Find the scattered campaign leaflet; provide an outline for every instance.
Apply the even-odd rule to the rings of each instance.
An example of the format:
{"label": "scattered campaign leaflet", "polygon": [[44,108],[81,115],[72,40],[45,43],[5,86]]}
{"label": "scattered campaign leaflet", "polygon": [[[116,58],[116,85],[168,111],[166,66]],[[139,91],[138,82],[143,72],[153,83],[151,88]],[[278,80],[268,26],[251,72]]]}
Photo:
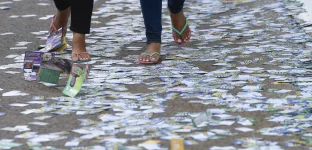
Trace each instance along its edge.
{"label": "scattered campaign leaflet", "polygon": [[[57,58],[64,60],[55,66],[64,74],[55,74],[60,81],[51,83],[44,83],[47,87],[60,92],[58,96],[46,96],[39,93],[33,95],[17,90],[3,88],[2,95],[6,101],[8,96],[25,96],[26,101],[13,101],[2,107],[16,108],[23,117],[34,117],[25,125],[2,127],[2,131],[11,131],[16,139],[23,138],[31,149],[59,149],[48,146],[48,142],[64,142],[63,147],[77,149],[85,142],[93,144],[84,149],[169,149],[169,146],[162,143],[170,141],[170,149],[191,149],[195,145],[201,145],[213,140],[225,140],[224,144],[207,147],[209,149],[282,149],[279,144],[299,149],[310,144],[311,130],[311,99],[312,93],[311,62],[311,24],[295,18],[298,14],[303,13],[302,3],[294,0],[265,2],[252,0],[209,0],[185,2],[185,13],[189,20],[192,33],[191,42],[181,47],[173,44],[170,16],[163,14],[162,55],[162,63],[155,65],[143,66],[137,64],[137,57],[145,48],[139,45],[146,42],[144,24],[139,5],[135,0],[125,2],[109,0],[104,2],[97,1],[93,12],[91,33],[87,35],[87,50],[92,56],[92,68],[88,71],[82,67],[78,68],[67,65],[70,58],[71,45],[65,45],[64,38],[71,44],[73,33],[68,29],[65,38],[62,30],[49,37],[48,31],[31,31],[30,35],[42,43],[40,52],[34,51],[19,54],[20,50],[28,50],[28,46],[36,42],[30,39],[18,41],[8,49],[11,53],[3,58],[13,63],[0,65],[0,71],[17,77],[22,68],[28,79],[36,80],[38,69],[47,67],[41,71],[41,81],[52,81],[46,76],[52,73],[42,59]],[[40,133],[34,130],[38,127],[45,129],[50,128],[54,120],[71,116],[77,116],[78,126],[70,130],[51,133]],[[26,13],[8,16],[9,20],[30,18],[49,22],[53,15]],[[52,55],[41,57],[45,50],[60,46],[68,46],[65,50]],[[20,145],[12,140],[1,140],[0,145],[1,149],[9,149]],[[0,3],[0,11],[9,11],[17,8],[11,3]],[[273,141],[265,141],[257,136],[299,137],[295,139],[278,138]],[[52,4],[46,1],[37,1],[36,6],[45,8]],[[6,37],[15,36],[16,33],[5,31],[1,36]],[[255,135],[251,138],[241,138],[242,134]],[[1,119],[10,115],[0,112]],[[226,140],[231,136],[235,138],[235,142]],[[166,2],[161,8],[166,9]],[[103,21],[104,17],[112,20]],[[275,124],[268,126],[268,122]]]}

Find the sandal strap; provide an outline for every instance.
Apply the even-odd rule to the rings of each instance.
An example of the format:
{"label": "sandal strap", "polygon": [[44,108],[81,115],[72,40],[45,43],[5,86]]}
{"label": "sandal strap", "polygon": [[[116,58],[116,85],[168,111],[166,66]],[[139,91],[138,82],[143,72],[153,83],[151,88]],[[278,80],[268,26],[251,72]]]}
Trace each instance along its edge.
{"label": "sandal strap", "polygon": [[188,20],[185,16],[185,19],[186,21],[184,26],[181,31],[177,30],[173,25],[172,28],[173,30],[180,35],[184,32],[188,25]]}
{"label": "sandal strap", "polygon": [[89,58],[85,59],[81,59],[81,54],[88,54],[89,56],[89,53],[87,52],[82,52],[78,53],[76,52],[72,52],[72,58],[74,54],[77,58],[77,61],[88,60],[92,60]]}
{"label": "sandal strap", "polygon": [[161,54],[158,52],[154,52],[150,54],[146,53],[139,54],[142,56],[149,56],[150,57],[150,61],[154,55],[158,55],[160,58]]}
{"label": "sandal strap", "polygon": [[151,61],[152,59],[152,58],[155,54],[159,56],[160,58],[160,53],[158,52],[154,52],[151,54],[149,54],[150,58]]}

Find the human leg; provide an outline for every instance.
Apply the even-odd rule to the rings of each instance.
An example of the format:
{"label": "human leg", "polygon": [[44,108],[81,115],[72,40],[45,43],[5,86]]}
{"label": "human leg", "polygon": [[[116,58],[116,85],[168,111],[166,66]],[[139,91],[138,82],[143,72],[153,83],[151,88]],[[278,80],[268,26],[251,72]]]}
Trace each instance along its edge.
{"label": "human leg", "polygon": [[183,12],[183,8],[185,0],[168,0],[168,8],[170,12],[171,21],[173,30],[173,37],[177,44],[183,44],[189,41],[191,35],[191,31],[188,25],[188,22]]}
{"label": "human leg", "polygon": [[56,31],[57,30],[62,27],[66,29],[67,23],[68,23],[68,19],[70,15],[70,0],[54,0],[55,5],[57,9],[57,11],[54,17],[53,18],[52,23],[50,29],[50,33],[52,33]]}
{"label": "human leg", "polygon": [[160,53],[161,43],[161,38],[162,26],[161,22],[162,4],[162,0],[140,0],[141,7],[144,20],[145,28],[146,28],[147,48],[143,55],[140,55],[138,59],[139,59],[139,62],[143,64],[152,62],[153,63],[159,62],[158,61],[160,57],[159,55],[153,55],[152,57],[149,57],[149,55],[154,53],[155,54],[155,52]]}
{"label": "human leg", "polygon": [[72,0],[71,7],[71,23],[70,30],[73,31],[72,52],[72,57],[73,61],[90,60],[90,56],[87,52],[86,54],[86,49],[85,34],[89,34],[90,33],[91,21],[94,0]]}

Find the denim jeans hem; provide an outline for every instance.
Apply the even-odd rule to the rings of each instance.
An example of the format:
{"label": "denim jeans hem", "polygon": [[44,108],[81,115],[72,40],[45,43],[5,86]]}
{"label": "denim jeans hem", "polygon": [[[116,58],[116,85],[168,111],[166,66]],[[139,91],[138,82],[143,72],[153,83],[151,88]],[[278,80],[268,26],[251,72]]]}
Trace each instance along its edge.
{"label": "denim jeans hem", "polygon": [[183,9],[183,8],[176,10],[174,10],[171,8],[170,7],[168,4],[168,8],[171,13],[176,14],[180,13]]}
{"label": "denim jeans hem", "polygon": [[147,40],[146,42],[147,44],[154,43],[161,43],[161,40],[157,39],[153,39],[151,40]]}

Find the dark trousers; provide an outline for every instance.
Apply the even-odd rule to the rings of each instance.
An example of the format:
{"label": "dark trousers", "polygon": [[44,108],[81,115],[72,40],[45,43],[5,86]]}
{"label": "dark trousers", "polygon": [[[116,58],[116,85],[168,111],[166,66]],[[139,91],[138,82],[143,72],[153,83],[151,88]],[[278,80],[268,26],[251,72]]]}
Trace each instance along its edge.
{"label": "dark trousers", "polygon": [[61,11],[71,7],[71,21],[70,30],[74,32],[82,34],[86,34],[90,33],[91,19],[92,15],[93,7],[94,0],[54,0],[55,6],[56,4],[57,9]]}
{"label": "dark trousers", "polygon": [[[161,36],[162,26],[161,22],[162,6],[162,0],[140,0],[142,12],[144,20],[145,27],[146,29],[146,33],[147,43],[161,43]],[[178,13],[182,11],[185,0],[168,0],[168,8],[171,13]]]}

